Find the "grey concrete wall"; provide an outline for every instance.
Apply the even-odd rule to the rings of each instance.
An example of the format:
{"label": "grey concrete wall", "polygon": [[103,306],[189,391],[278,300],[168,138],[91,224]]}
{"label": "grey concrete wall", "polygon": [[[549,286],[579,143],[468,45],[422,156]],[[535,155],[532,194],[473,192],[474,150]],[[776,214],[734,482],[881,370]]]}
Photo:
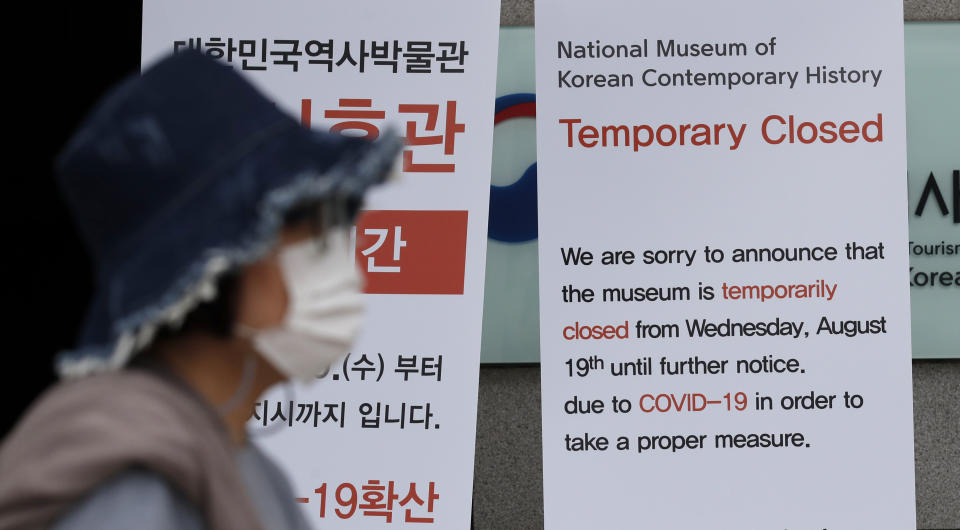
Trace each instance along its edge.
{"label": "grey concrete wall", "polygon": [[913,366],[916,481],[918,527],[934,529],[960,528],[960,361],[915,361]]}
{"label": "grey concrete wall", "polygon": [[908,21],[929,21],[960,20],[960,0],[904,0],[904,18]]}
{"label": "grey concrete wall", "polygon": [[[497,529],[543,529],[540,393],[540,372],[538,366],[487,366],[481,368],[478,413],[473,509],[474,528],[478,530]],[[919,529],[960,529],[960,360],[944,361],[913,361],[917,517]]]}
{"label": "grey concrete wall", "polygon": [[[904,0],[904,18],[908,21],[929,21],[960,20],[960,0]],[[501,7],[501,26],[529,26],[534,24],[534,0],[502,0]]]}

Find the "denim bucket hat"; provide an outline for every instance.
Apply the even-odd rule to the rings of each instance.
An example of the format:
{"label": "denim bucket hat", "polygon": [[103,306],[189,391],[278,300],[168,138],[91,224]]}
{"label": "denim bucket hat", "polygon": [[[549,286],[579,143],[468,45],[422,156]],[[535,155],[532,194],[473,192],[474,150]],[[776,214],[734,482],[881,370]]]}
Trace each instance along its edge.
{"label": "denim bucket hat", "polygon": [[72,377],[119,368],[150,343],[161,326],[178,326],[193,307],[216,296],[216,282],[222,274],[263,257],[272,246],[287,211],[303,203],[359,204],[367,188],[384,180],[390,174],[403,142],[389,131],[375,141],[310,131],[282,112],[228,66],[194,51],[165,58],[144,72],[123,82],[102,100],[71,139],[56,162],[60,187],[94,263],[95,293],[76,349],[59,353],[55,364],[61,376]]}

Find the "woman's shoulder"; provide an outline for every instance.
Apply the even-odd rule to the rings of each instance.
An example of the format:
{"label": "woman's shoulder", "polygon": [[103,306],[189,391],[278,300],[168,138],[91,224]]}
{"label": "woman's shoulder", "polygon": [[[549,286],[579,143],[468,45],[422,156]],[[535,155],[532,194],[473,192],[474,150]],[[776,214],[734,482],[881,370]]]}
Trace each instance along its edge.
{"label": "woman's shoulder", "polygon": [[53,530],[74,530],[95,528],[105,530],[127,530],[133,528],[148,530],[157,530],[174,528],[186,530],[202,530],[206,527],[201,516],[193,505],[168,482],[159,475],[146,469],[131,468],[122,472],[98,486],[80,501],[53,525]]}
{"label": "woman's shoulder", "polygon": [[298,503],[294,500],[296,496],[286,475],[274,461],[254,443],[248,443],[238,454],[238,463],[247,485],[249,495],[265,526],[272,529],[301,530],[310,528]]}

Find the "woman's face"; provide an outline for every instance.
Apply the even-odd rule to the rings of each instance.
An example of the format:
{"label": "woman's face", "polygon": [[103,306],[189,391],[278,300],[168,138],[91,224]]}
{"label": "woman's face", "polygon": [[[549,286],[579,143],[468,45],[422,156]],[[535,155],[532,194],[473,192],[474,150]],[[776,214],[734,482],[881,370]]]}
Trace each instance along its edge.
{"label": "woman's face", "polygon": [[271,252],[261,260],[248,265],[242,269],[239,276],[235,318],[237,323],[253,329],[269,329],[280,325],[283,321],[288,305],[288,295],[278,258],[280,251],[286,247],[316,236],[314,227],[304,223],[285,228],[279,235],[277,244]]}

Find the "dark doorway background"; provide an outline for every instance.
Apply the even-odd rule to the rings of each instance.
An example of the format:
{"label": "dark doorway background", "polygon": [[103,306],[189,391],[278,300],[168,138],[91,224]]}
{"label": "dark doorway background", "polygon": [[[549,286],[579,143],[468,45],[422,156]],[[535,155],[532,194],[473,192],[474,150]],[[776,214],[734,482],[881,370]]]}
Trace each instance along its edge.
{"label": "dark doorway background", "polygon": [[140,0],[52,4],[42,4],[28,17],[10,19],[8,23],[15,27],[27,19],[33,27],[14,28],[16,32],[30,32],[23,42],[32,42],[14,62],[17,66],[5,72],[5,85],[13,89],[13,95],[7,98],[7,132],[13,138],[6,140],[6,230],[14,242],[6,248],[6,278],[12,292],[4,296],[11,319],[6,322],[6,357],[3,412],[0,416],[0,437],[4,437],[36,396],[56,380],[52,367],[54,353],[73,346],[93,287],[91,265],[55,182],[54,159],[79,123],[111,85],[139,70],[142,8]]}

